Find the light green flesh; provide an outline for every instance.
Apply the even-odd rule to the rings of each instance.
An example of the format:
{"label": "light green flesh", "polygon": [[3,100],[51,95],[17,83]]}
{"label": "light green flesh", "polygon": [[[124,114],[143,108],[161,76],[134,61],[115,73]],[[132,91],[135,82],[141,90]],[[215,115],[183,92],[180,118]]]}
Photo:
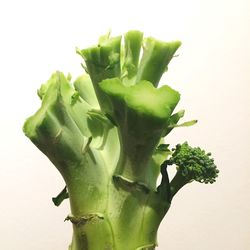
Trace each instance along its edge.
{"label": "light green flesh", "polygon": [[127,86],[123,85],[119,78],[103,80],[99,85],[102,90],[109,95],[121,100],[125,102],[128,107],[135,110],[139,113],[144,114],[154,119],[161,119],[166,121],[169,117],[172,111],[178,102],[180,97],[179,93],[167,86],[164,86],[158,89],[154,88],[150,82],[146,81],[142,81],[133,86]]}

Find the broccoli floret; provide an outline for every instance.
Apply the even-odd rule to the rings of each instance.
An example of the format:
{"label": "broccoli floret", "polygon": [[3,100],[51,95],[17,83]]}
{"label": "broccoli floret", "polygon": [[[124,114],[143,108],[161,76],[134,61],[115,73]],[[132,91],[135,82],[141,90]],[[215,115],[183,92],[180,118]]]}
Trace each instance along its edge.
{"label": "broccoli floret", "polygon": [[177,165],[177,172],[170,184],[172,191],[172,196],[182,187],[186,184],[190,182],[195,181],[206,184],[215,182],[219,172],[213,158],[211,158],[211,153],[207,153],[199,147],[190,147],[186,141],[185,143],[176,145],[177,146],[173,149],[173,153],[171,158],[166,161],[166,165]]}
{"label": "broccoli floret", "polygon": [[203,183],[214,183],[219,171],[214,163],[214,159],[210,157],[212,153],[207,153],[199,147],[191,148],[186,141],[185,143],[176,145],[176,147],[172,156],[168,161],[168,166],[173,164],[177,165],[177,171],[181,173],[184,178],[189,182],[194,180]]}

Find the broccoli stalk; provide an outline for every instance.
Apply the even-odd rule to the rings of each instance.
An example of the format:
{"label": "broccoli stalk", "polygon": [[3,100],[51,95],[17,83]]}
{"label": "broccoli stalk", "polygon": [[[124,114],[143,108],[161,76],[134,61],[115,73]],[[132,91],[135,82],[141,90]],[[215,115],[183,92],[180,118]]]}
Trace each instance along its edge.
{"label": "broccoli stalk", "polygon": [[[180,45],[180,41],[164,42],[151,38],[143,39],[143,34],[138,31],[130,31],[124,35],[123,44],[121,36],[112,38],[109,34],[100,38],[98,45],[83,50],[77,49],[77,53],[81,55],[85,62],[85,74],[79,77],[72,83],[70,77],[65,77],[63,73],[57,72],[39,89],[38,94],[42,101],[41,108],[24,123],[24,132],[30,139],[51,161],[61,174],[67,186],[53,199],[54,205],[59,206],[63,200],[69,198],[71,209],[71,213],[64,219],[71,222],[73,226],[73,237],[69,250],[125,250],[154,249],[157,245],[157,231],[162,220],[171,205],[172,199],[181,187],[193,180],[206,183],[214,182],[218,172],[213,160],[200,148],[192,148],[186,143],[177,146],[172,153],[162,139],[176,127],[193,125],[197,120],[177,124],[184,115],[184,111],[173,113],[180,99],[180,94],[167,85],[157,88],[159,82],[162,75],[167,69],[169,63]],[[169,180],[167,168],[174,164],[177,165],[177,172],[173,180]],[[161,183],[157,187],[157,181],[161,175]]]}

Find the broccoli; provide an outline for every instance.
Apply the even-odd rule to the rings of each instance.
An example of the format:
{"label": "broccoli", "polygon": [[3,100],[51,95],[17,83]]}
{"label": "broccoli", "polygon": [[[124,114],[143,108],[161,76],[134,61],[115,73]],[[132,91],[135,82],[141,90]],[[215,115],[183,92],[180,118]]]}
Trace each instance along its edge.
{"label": "broccoli", "polygon": [[214,183],[218,175],[219,171],[214,163],[214,159],[210,157],[212,153],[207,153],[199,147],[192,148],[186,141],[185,143],[176,145],[177,146],[173,149],[173,153],[169,159],[164,162],[163,166],[172,165],[177,165],[177,171],[175,175],[170,184],[171,190],[171,196],[175,195],[179,189],[188,183],[195,181],[206,184],[210,183]]}
{"label": "broccoli", "polygon": [[[85,73],[74,80],[60,72],[53,73],[51,78],[37,91],[42,103],[39,110],[25,122],[23,129],[27,137],[46,155],[59,171],[65,182],[65,188],[55,197],[51,199],[57,207],[66,199],[70,200],[71,213],[65,217],[65,221],[70,221],[73,226],[73,238],[68,250],[139,250],[154,249],[157,245],[157,232],[160,224],[168,210],[175,194],[186,184],[194,180],[205,183],[213,183],[219,173],[209,154],[199,148],[192,148],[187,143],[179,144],[171,151],[163,139],[175,128],[194,125],[198,120],[187,121],[183,123],[178,122],[184,115],[184,110],[173,113],[180,100],[180,93],[167,85],[158,87],[162,74],[168,70],[168,66],[181,44],[179,41],[163,42],[151,37],[145,39],[141,31],[129,31],[124,36],[112,37],[108,34],[101,37],[97,45],[84,49],[77,49],[77,53],[85,60],[83,66]],[[176,175],[170,180],[167,172],[170,165],[177,165]],[[157,185],[159,177],[162,183]]]}

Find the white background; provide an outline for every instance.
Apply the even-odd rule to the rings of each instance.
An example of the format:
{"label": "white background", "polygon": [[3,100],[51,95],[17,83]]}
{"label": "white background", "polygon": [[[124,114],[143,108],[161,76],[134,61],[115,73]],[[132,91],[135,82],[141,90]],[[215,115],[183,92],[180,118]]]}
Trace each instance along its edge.
{"label": "white background", "polygon": [[57,70],[71,72],[74,77],[83,72],[80,66],[81,58],[75,54],[75,46],[83,48],[96,42],[98,36],[105,33],[110,27],[116,35],[131,29],[140,29],[147,35],[166,40],[180,39],[183,44],[162,82],[167,83],[181,92],[182,98],[179,108],[186,108],[186,119],[198,118],[199,122],[195,127],[176,129],[168,139],[172,145],[187,140],[193,145],[199,145],[212,152],[220,171],[220,177],[215,185],[191,184],[179,193],[159,230],[159,250],[250,250],[250,99],[250,2],[246,0],[224,0],[128,1],[47,1],[9,0],[0,2],[0,118],[0,201],[0,248],[6,250],[66,250],[71,237],[71,224],[62,221],[69,212],[68,201],[58,208],[53,206],[51,199],[64,185],[61,177],[49,161],[22,133],[22,125],[25,119],[36,111],[40,104],[36,92],[40,84],[48,79],[51,73]]}

